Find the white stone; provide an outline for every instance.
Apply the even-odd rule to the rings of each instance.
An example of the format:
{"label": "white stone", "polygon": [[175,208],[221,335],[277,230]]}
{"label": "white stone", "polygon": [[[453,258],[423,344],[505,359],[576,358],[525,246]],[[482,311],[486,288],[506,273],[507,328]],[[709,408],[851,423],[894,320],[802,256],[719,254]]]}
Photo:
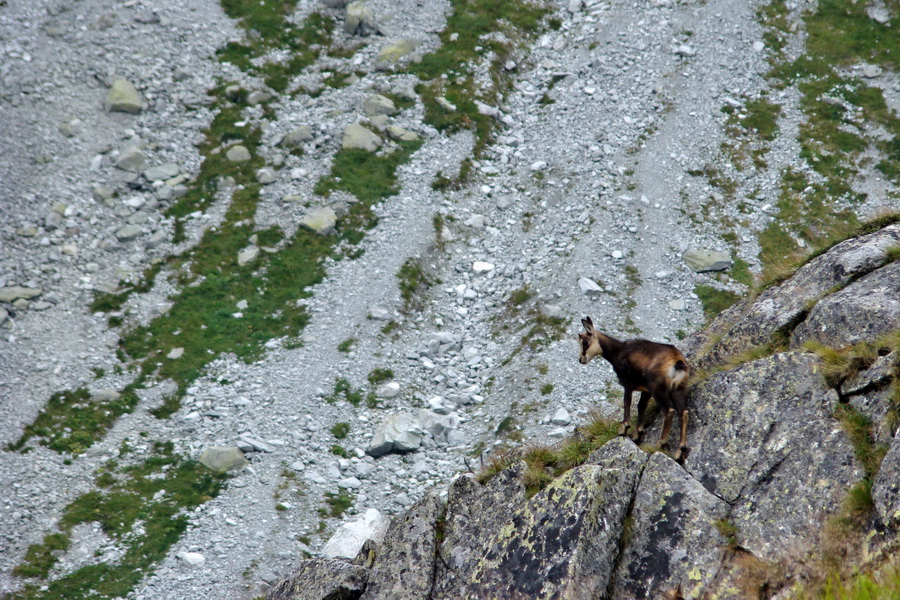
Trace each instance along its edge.
{"label": "white stone", "polygon": [[238,254],[237,261],[239,266],[244,266],[249,263],[253,261],[258,257],[259,253],[259,247],[255,246],[249,246],[241,250]]}
{"label": "white stone", "polygon": [[399,394],[401,387],[399,383],[391,381],[384,384],[378,388],[377,395],[379,398],[390,399],[395,397]]}
{"label": "white stone", "polygon": [[583,277],[578,280],[578,284],[583,294],[591,296],[592,295],[598,295],[603,293],[603,289],[594,281],[586,277]]}
{"label": "white stone", "polygon": [[182,357],[184,353],[184,347],[175,348],[168,353],[167,358],[174,360],[178,359]]}
{"label": "white stone", "polygon": [[564,408],[560,408],[556,412],[551,419],[551,423],[555,425],[565,426],[571,424],[571,417],[569,412]]}
{"label": "white stone", "polygon": [[671,309],[678,311],[684,310],[685,306],[685,301],[682,299],[676,299],[669,302],[669,305]]}
{"label": "white stone", "polygon": [[473,271],[476,273],[486,273],[491,271],[494,269],[494,265],[490,263],[482,261],[475,261],[473,264]]}
{"label": "white stone", "polygon": [[537,161],[533,163],[532,163],[530,167],[531,172],[532,171],[540,171],[546,168],[547,166],[547,162],[545,161]]}
{"label": "white stone", "polygon": [[195,567],[202,566],[206,561],[205,557],[201,554],[196,552],[180,552],[175,556],[190,566]]}
{"label": "white stone", "polygon": [[624,255],[621,251],[617,250],[615,250],[610,253],[611,257],[618,260],[618,259],[622,259]]}
{"label": "white stone", "polygon": [[370,508],[358,518],[341,525],[332,537],[326,543],[322,550],[322,555],[326,558],[342,557],[351,559],[356,557],[365,542],[370,539],[378,544],[382,543],[389,521],[381,512],[376,509]]}

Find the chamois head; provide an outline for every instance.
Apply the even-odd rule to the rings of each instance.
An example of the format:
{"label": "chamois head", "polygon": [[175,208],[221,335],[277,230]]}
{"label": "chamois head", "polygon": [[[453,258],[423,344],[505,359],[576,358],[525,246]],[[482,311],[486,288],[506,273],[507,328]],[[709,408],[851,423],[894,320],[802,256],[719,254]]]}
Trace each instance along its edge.
{"label": "chamois head", "polygon": [[583,326],[585,327],[586,333],[579,333],[580,351],[579,363],[583,364],[588,364],[594,358],[598,356],[602,356],[602,349],[597,335],[593,327],[590,317],[585,317],[582,321]]}

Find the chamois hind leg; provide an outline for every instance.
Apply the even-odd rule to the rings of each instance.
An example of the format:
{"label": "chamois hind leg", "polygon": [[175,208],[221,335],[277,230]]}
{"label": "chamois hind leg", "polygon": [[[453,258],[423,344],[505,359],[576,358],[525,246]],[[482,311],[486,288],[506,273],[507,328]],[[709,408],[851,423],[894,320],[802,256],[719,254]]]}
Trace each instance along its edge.
{"label": "chamois hind leg", "polygon": [[638,405],[638,409],[637,426],[633,441],[638,444],[641,443],[644,431],[644,422],[645,412],[651,396],[649,392],[641,392]]}
{"label": "chamois hind leg", "polygon": [[679,446],[674,457],[676,461],[681,461],[685,458],[688,449],[686,444],[687,438],[687,431],[689,419],[689,415],[687,407],[687,396],[688,392],[686,388],[680,388],[672,391],[674,391],[674,403],[680,418],[680,437]]}
{"label": "chamois hind leg", "polygon": [[671,407],[668,407],[665,413],[663,429],[660,437],[659,444],[663,448],[667,447],[669,437],[675,409]]}
{"label": "chamois hind leg", "polygon": [[629,387],[625,387],[624,392],[624,415],[619,434],[621,436],[626,436],[630,425],[630,413],[633,390]]}
{"label": "chamois hind leg", "polygon": [[674,458],[678,462],[682,461],[686,456],[688,448],[686,444],[687,430],[689,418],[689,414],[687,408],[680,412],[680,427],[681,431],[679,447],[676,452]]}

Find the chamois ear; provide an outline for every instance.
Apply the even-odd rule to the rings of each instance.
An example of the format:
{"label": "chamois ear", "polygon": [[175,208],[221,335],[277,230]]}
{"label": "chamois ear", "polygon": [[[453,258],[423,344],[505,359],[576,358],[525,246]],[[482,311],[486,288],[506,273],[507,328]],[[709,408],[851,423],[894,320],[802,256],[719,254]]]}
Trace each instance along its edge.
{"label": "chamois ear", "polygon": [[582,319],[582,323],[588,333],[591,334],[593,333],[593,325],[592,321],[590,317],[584,317],[586,318]]}

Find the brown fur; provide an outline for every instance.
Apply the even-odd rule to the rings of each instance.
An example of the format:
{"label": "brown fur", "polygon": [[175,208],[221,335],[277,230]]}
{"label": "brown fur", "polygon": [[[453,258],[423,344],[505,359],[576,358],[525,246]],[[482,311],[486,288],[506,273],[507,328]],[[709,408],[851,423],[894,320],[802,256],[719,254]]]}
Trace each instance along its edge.
{"label": "brown fur", "polygon": [[587,365],[594,357],[601,356],[611,364],[624,390],[624,416],[619,435],[626,435],[630,425],[630,410],[633,391],[641,393],[638,408],[638,422],[635,441],[640,443],[643,433],[644,415],[649,399],[653,397],[664,412],[664,424],[659,445],[667,444],[674,414],[678,412],[680,424],[680,443],[675,455],[675,460],[682,460],[687,452],[686,439],[688,420],[687,401],[690,369],[683,354],[674,346],[641,339],[621,341],[596,331],[590,318],[586,317],[582,322],[586,333],[579,333],[581,348],[580,362]]}

